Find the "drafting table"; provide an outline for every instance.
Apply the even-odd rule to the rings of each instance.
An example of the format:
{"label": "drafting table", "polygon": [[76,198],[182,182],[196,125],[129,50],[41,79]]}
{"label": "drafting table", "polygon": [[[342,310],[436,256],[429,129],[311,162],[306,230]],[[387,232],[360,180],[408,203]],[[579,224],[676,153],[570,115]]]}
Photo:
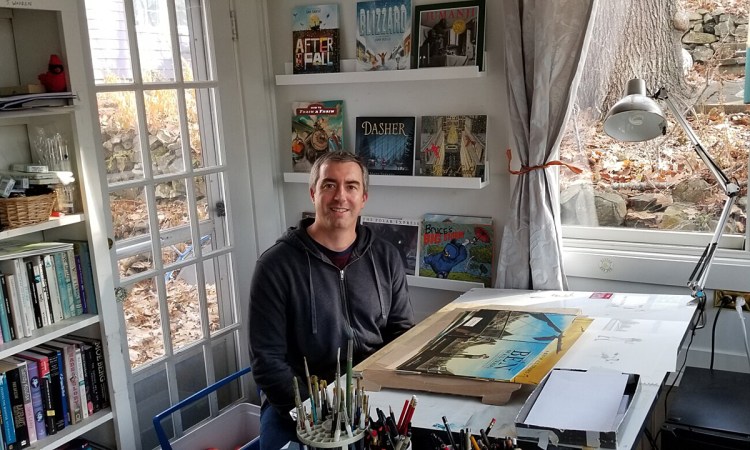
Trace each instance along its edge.
{"label": "drafting table", "polygon": [[[689,295],[626,294],[559,291],[529,291],[486,289],[472,289],[440,310],[444,311],[458,308],[481,308],[491,306],[557,308],[570,308],[579,310],[581,314],[595,319],[555,367],[577,369],[607,368],[641,375],[641,391],[633,398],[618,449],[629,449],[634,447],[658,397],[662,384],[669,372],[675,372],[678,366],[678,354],[683,340],[688,332],[697,308]],[[370,392],[370,405],[387,410],[390,405],[397,415],[405,400],[416,394],[418,403],[412,422],[413,427],[443,429],[441,416],[447,416],[452,430],[469,427],[475,432],[487,426],[493,417],[498,421],[491,430],[490,437],[515,436],[514,419],[534,387],[525,385],[513,393],[509,402],[501,406],[485,405],[477,398],[384,388],[378,392]],[[421,447],[414,442],[416,450]]]}

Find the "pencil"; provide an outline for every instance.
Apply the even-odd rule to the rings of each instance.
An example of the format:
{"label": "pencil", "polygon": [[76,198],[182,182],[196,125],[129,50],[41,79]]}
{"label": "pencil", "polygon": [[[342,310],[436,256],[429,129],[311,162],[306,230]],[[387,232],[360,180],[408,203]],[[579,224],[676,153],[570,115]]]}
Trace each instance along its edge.
{"label": "pencil", "polygon": [[347,346],[346,378],[345,406],[348,414],[352,411],[352,377],[353,355],[353,340],[349,338]]}
{"label": "pencil", "polygon": [[446,416],[442,416],[442,420],[446,429],[449,441],[450,442],[452,447],[455,448],[455,443],[454,439],[452,435],[452,432],[448,423]]}
{"label": "pencil", "polygon": [[489,437],[490,432],[492,428],[495,424],[496,423],[496,419],[494,417],[490,422],[486,429],[485,428],[485,432]]}
{"label": "pencil", "polygon": [[481,450],[474,436],[472,435],[470,435],[470,439],[473,449],[474,450]]}

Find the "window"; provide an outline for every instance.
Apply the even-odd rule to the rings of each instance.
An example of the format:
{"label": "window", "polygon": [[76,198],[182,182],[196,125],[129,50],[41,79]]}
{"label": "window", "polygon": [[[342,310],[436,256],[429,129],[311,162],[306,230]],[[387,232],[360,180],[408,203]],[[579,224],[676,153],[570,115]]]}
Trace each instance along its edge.
{"label": "window", "polygon": [[[745,249],[748,166],[748,143],[750,139],[750,114],[724,107],[745,81],[726,64],[726,54],[748,31],[733,24],[740,16],[747,20],[747,8],[736,1],[707,2],[661,0],[648,2],[599,2],[596,23],[577,96],[560,148],[561,159],[585,170],[580,176],[561,169],[560,194],[561,217],[567,246],[596,245],[595,241],[607,242],[607,248],[624,248],[638,242],[650,251],[665,244],[667,253],[697,254],[715,228],[726,197],[695,152],[682,129],[662,104],[669,121],[667,135],[648,142],[634,143],[617,142],[604,134],[601,121],[610,106],[621,97],[626,81],[631,78],[644,78],[651,93],[665,86],[683,110],[700,141],[724,172],[741,186],[739,200],[732,210],[720,244],[722,248]],[[697,14],[698,6],[717,11],[724,6],[724,14]],[[709,44],[694,44],[697,38],[716,41]]]}

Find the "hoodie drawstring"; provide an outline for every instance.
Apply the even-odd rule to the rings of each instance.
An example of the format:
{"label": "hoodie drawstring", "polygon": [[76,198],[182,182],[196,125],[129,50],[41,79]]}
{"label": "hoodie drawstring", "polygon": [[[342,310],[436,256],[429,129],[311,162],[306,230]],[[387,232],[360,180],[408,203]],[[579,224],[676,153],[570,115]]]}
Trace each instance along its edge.
{"label": "hoodie drawstring", "polygon": [[381,312],[381,317],[384,321],[387,319],[384,300],[383,295],[381,290],[381,286],[378,271],[373,257],[372,252],[368,252],[369,258],[371,262],[375,278],[377,291],[380,304]]}
{"label": "hoodie drawstring", "polygon": [[308,277],[309,291],[311,318],[312,334],[315,335],[317,334],[317,316],[315,302],[315,296],[314,292],[312,270],[312,266],[309,253],[305,252],[307,258],[308,268]]}

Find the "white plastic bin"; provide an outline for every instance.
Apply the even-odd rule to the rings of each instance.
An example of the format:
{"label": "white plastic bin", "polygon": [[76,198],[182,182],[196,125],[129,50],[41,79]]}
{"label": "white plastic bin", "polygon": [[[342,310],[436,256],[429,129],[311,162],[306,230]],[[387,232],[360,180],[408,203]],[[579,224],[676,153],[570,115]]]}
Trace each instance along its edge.
{"label": "white plastic bin", "polygon": [[219,416],[192,430],[170,443],[174,450],[204,450],[212,448],[223,450],[252,449],[251,445],[257,442],[260,431],[260,407],[249,403],[239,403],[222,412]]}

